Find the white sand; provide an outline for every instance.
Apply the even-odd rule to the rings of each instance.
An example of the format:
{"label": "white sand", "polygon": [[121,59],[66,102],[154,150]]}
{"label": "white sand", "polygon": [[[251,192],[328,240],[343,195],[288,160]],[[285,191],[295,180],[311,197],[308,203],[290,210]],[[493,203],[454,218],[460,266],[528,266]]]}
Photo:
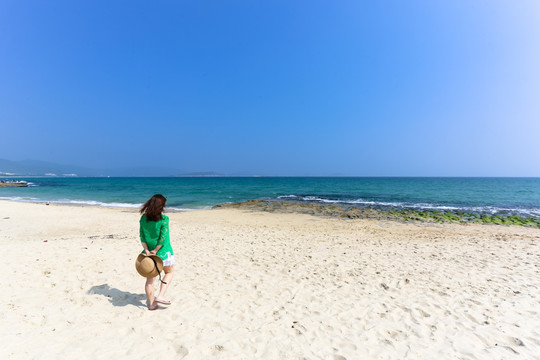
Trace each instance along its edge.
{"label": "white sand", "polygon": [[0,359],[223,359],[540,359],[540,230],[521,227],[405,224],[359,220],[322,219],[305,215],[250,213],[237,210],[212,210],[170,214],[173,247],[178,264],[168,296],[174,304],[154,312],[147,310],[143,279],[134,270],[134,260],[140,249],[138,234],[138,214],[133,210],[45,205],[0,201],[0,243],[3,254],[1,265]]}

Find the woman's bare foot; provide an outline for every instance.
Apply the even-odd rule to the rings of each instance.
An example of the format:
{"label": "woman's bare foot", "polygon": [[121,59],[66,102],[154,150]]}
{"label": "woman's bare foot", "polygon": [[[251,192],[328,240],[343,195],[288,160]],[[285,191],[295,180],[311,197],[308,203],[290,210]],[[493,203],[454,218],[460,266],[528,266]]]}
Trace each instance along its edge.
{"label": "woman's bare foot", "polygon": [[152,311],[158,309],[159,306],[158,305],[156,301],[154,301],[148,308],[148,310]]}
{"label": "woman's bare foot", "polygon": [[171,301],[169,300],[158,298],[156,297],[154,301],[161,304],[166,305],[170,305],[171,303]]}

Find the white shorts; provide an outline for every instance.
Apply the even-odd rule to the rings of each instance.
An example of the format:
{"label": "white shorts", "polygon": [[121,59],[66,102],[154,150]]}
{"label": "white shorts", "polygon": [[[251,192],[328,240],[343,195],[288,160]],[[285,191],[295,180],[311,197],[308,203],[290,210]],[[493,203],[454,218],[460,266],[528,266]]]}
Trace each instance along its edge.
{"label": "white shorts", "polygon": [[163,261],[163,265],[166,266],[170,266],[175,265],[175,262],[174,255],[173,255],[169,252],[167,252],[167,258]]}

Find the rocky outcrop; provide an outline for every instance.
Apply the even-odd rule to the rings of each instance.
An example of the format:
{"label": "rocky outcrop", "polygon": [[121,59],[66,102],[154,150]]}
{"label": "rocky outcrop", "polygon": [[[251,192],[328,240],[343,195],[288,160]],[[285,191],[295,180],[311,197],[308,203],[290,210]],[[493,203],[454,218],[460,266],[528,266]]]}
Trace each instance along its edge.
{"label": "rocky outcrop", "polygon": [[335,205],[326,205],[314,203],[306,203],[290,201],[270,200],[249,200],[244,202],[219,204],[213,207],[213,209],[226,208],[232,208],[248,210],[284,213],[297,213],[328,217],[356,219],[399,220],[397,216],[384,211],[377,210],[370,208],[364,208],[352,207],[346,208]]}
{"label": "rocky outcrop", "polygon": [[0,182],[0,187],[27,187],[28,185],[28,183],[26,182]]}
{"label": "rocky outcrop", "polygon": [[472,223],[506,225],[516,225],[540,228],[540,218],[536,217],[526,217],[515,215],[468,213],[456,211],[448,211],[405,209],[377,209],[366,207],[362,207],[331,205],[291,201],[273,200],[262,200],[250,200],[243,202],[218,204],[212,209],[229,208],[257,211],[284,213],[298,213],[318,216],[349,219],[363,219],[386,220],[405,222],[415,221],[419,222],[440,223]]}

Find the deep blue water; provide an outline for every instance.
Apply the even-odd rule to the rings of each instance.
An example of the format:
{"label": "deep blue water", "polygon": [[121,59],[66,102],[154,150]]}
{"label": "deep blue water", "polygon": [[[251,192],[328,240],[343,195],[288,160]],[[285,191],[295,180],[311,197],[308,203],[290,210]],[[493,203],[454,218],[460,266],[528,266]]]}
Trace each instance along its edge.
{"label": "deep blue water", "polygon": [[31,186],[24,188],[0,188],[0,199],[40,202],[74,203],[107,206],[139,207],[145,200],[155,193],[166,195],[170,210],[207,208],[220,203],[242,201],[250,199],[277,199],[340,204],[344,206],[369,206],[379,208],[407,208],[469,211],[494,214],[498,213],[540,216],[540,178],[377,178],[373,177],[349,178],[274,177],[156,178],[18,178],[30,182]]}

